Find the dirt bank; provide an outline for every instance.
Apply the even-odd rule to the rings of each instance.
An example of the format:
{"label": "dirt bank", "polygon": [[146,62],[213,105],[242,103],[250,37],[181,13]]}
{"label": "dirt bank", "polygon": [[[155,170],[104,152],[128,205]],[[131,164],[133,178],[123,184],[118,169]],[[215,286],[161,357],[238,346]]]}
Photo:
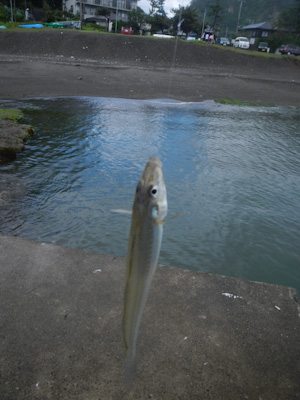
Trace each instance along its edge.
{"label": "dirt bank", "polygon": [[0,99],[55,96],[86,96],[142,98],[164,98],[168,97],[186,101],[198,101],[223,97],[232,98],[266,104],[300,106],[300,62],[294,57],[265,58],[229,50],[218,46],[179,41],[139,37],[130,37],[120,35],[58,30],[24,31],[0,31]]}

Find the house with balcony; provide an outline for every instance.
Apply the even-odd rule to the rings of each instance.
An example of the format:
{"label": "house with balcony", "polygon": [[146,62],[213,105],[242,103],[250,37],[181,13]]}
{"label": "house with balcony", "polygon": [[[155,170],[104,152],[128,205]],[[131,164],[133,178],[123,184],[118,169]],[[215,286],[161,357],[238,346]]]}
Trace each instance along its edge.
{"label": "house with balcony", "polygon": [[128,12],[132,10],[137,8],[137,0],[64,0],[64,9],[71,13],[75,15],[80,15],[80,8],[82,3],[82,8],[83,20],[97,16],[97,9],[100,7],[104,7],[109,9],[111,13],[109,18],[113,20],[117,20],[128,21]]}

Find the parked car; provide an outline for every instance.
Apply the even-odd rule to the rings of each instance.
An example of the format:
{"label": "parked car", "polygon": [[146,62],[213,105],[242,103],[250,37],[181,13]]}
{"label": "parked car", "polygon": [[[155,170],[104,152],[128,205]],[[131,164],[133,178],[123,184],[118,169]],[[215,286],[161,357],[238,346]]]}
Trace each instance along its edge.
{"label": "parked car", "polygon": [[233,47],[238,48],[245,49],[249,49],[250,45],[248,38],[244,37],[238,37],[234,40],[233,45]]}
{"label": "parked car", "polygon": [[219,38],[218,38],[216,43],[224,46],[228,46],[230,45],[230,41],[227,39],[229,38],[223,37]]}
{"label": "parked car", "polygon": [[122,34],[132,35],[133,32],[131,27],[126,26],[122,26],[121,31]]}
{"label": "parked car", "polygon": [[292,44],[286,44],[288,45],[283,45],[277,50],[282,54],[293,55],[297,56],[300,55],[300,47]]}
{"label": "parked car", "polygon": [[258,51],[263,52],[268,52],[268,43],[266,42],[260,42],[258,46]]}
{"label": "parked car", "polygon": [[169,35],[167,34],[157,33],[152,35],[154,36],[152,37],[161,38],[167,38],[165,39],[175,38],[175,36]]}
{"label": "parked car", "polygon": [[186,40],[196,40],[198,39],[198,35],[196,33],[190,32],[189,32],[186,37]]}

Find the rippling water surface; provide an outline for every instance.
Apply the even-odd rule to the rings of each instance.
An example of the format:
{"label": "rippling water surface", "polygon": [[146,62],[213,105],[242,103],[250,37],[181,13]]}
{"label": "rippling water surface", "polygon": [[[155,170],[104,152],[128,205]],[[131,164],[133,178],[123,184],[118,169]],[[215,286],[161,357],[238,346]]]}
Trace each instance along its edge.
{"label": "rippling water surface", "polygon": [[34,100],[18,102],[2,102],[1,107],[19,107],[23,109],[26,122],[36,127],[36,134],[15,162],[0,167],[0,173],[18,180],[22,189],[14,198],[0,202],[0,230],[4,233],[99,252],[126,256],[130,217],[111,213],[112,208],[131,208],[136,184],[149,157],[157,155],[163,162],[163,170],[168,191],[169,215],[184,212],[183,216],[166,223],[160,261],[165,264],[254,280],[290,285],[300,290],[300,111],[291,109],[242,107],[220,105],[213,102],[185,103],[162,101],[136,101],[113,99],[98,99],[75,98]]}

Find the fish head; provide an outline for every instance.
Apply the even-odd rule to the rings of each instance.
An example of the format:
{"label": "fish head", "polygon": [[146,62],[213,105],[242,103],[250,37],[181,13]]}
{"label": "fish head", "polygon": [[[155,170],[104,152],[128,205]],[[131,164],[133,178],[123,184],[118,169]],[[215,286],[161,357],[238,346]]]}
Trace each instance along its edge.
{"label": "fish head", "polygon": [[164,181],[162,170],[162,163],[158,158],[151,157],[147,163],[140,179],[137,185],[134,203],[134,208],[138,210],[142,214],[149,214],[158,222],[162,222],[167,214],[167,202],[166,187]]}

